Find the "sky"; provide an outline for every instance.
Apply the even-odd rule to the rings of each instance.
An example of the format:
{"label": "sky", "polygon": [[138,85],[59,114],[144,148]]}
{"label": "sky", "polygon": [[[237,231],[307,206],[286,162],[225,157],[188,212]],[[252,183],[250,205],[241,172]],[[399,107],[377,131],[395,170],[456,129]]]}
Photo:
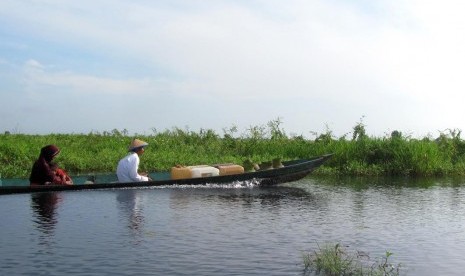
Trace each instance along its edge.
{"label": "sky", "polygon": [[190,130],[213,129],[219,134],[233,126],[245,133],[249,127],[266,125],[269,121],[279,119],[286,134],[309,136],[329,130],[337,137],[349,134],[357,123],[362,122],[368,135],[382,137],[396,130],[413,137],[436,136],[448,129],[465,129],[464,93],[465,89],[465,2],[461,0],[432,1],[428,0],[166,0],[146,0],[0,0],[0,132],[35,134],[100,132],[125,129],[134,134],[151,134],[176,127]]}

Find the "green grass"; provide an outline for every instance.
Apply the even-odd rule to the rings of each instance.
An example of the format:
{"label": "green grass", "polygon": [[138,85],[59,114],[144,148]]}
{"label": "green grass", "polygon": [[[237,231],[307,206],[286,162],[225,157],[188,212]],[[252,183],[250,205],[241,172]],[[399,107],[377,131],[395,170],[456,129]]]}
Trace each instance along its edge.
{"label": "green grass", "polygon": [[318,175],[371,176],[395,175],[406,176],[465,176],[465,141],[460,138],[461,131],[451,130],[435,139],[428,137],[421,139],[413,139],[397,131],[392,132],[390,136],[382,137],[367,137],[363,124],[359,123],[354,127],[352,137],[334,137],[329,129],[324,133],[315,135],[316,139],[308,139],[301,136],[288,136],[281,127],[279,119],[270,122],[265,126],[250,127],[245,134],[237,135],[237,128],[224,129],[221,135],[212,130],[191,131],[187,129],[175,128],[147,135],[139,135],[129,136],[125,130],[99,133],[33,135],[4,133],[0,135],[0,173],[4,178],[27,177],[34,161],[38,156],[41,148],[48,144],[56,144],[62,151],[56,160],[58,164],[72,174],[97,173],[106,173],[115,171],[118,160],[127,154],[127,146],[134,137],[147,141],[150,145],[141,159],[140,169],[146,171],[165,171],[177,164],[188,165],[209,164],[227,162],[242,164],[244,160],[249,159],[256,163],[270,161],[275,158],[286,160],[312,157],[328,153],[334,153],[333,157],[314,173]]}
{"label": "green grass", "polygon": [[303,255],[304,267],[304,275],[309,275],[314,272],[318,275],[326,275],[331,276],[346,275],[361,276],[365,275],[374,276],[382,276],[400,275],[401,264],[395,265],[390,263],[389,259],[393,254],[387,251],[384,256],[376,260],[372,260],[367,254],[359,251],[350,252],[339,243],[335,245],[327,245],[323,247],[318,246],[318,250],[311,253],[307,253]]}

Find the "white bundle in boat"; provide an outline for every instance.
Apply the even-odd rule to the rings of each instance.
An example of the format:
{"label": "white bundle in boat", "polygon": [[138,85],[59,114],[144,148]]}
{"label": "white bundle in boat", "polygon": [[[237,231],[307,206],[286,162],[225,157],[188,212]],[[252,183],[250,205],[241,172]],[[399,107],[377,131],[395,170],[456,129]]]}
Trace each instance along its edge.
{"label": "white bundle in boat", "polygon": [[190,168],[192,173],[192,178],[204,177],[217,176],[219,175],[219,169],[212,166],[204,165],[200,165],[196,166],[191,166],[187,167]]}
{"label": "white bundle in boat", "polygon": [[177,167],[173,167],[171,170],[171,178],[174,179],[197,178],[202,177],[218,176],[219,174],[219,169],[212,166],[204,165],[196,165],[198,166]]}

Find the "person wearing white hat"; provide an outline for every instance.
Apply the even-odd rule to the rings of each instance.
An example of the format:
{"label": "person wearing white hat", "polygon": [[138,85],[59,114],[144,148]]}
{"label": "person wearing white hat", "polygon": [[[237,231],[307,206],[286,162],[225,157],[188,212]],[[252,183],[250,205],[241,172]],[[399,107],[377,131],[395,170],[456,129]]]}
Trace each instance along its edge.
{"label": "person wearing white hat", "polygon": [[139,182],[152,180],[145,175],[138,174],[138,170],[140,161],[139,157],[143,154],[148,143],[138,139],[134,139],[131,143],[129,147],[129,154],[120,160],[117,167],[117,172],[116,170],[118,181],[122,183],[125,182]]}

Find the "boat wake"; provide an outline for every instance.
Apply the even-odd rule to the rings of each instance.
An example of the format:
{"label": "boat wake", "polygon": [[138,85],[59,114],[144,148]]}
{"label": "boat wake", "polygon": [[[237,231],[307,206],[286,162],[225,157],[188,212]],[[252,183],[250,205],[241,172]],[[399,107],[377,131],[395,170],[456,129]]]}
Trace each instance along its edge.
{"label": "boat wake", "polygon": [[181,184],[164,185],[158,186],[142,187],[138,187],[126,188],[129,189],[142,189],[140,188],[149,189],[164,189],[168,188],[171,189],[175,188],[188,189],[209,189],[213,188],[218,189],[218,188],[225,189],[233,189],[250,188],[259,187],[261,180],[257,179],[250,179],[252,180],[240,181],[236,181],[229,183],[210,183],[193,185]]}
{"label": "boat wake", "polygon": [[210,183],[205,184],[205,187],[210,188],[251,188],[259,186],[261,181],[257,179],[251,179],[253,180],[241,181],[235,181],[231,183],[221,183],[223,184],[214,183],[210,184]]}

